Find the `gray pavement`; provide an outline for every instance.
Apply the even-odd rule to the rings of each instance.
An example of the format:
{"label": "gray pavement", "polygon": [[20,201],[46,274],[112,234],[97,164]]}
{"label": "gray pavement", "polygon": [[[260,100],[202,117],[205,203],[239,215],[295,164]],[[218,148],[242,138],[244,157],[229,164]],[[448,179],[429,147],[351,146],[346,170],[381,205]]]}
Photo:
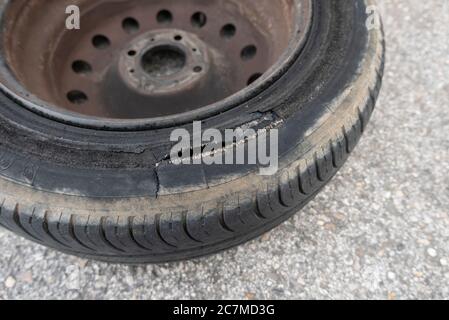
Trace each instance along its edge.
{"label": "gray pavement", "polygon": [[387,34],[388,56],[385,83],[376,113],[361,143],[345,167],[316,200],[293,219],[270,233],[248,244],[221,254],[188,262],[142,267],[119,266],[88,261],[64,255],[31,243],[0,229],[0,299],[14,298],[93,299],[131,298],[136,299],[204,298],[247,299],[339,298],[400,299],[418,298],[422,299],[449,298],[449,0],[380,0]]}

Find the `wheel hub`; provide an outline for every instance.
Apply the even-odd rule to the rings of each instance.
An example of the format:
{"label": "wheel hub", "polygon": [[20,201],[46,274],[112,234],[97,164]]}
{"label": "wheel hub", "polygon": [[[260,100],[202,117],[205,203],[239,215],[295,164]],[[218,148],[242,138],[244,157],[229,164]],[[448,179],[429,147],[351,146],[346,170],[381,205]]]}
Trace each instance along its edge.
{"label": "wheel hub", "polygon": [[[104,81],[101,82],[103,92],[109,92],[107,103],[114,116],[123,117],[138,117],[143,115],[150,117],[173,114],[187,111],[197,105],[206,104],[206,100],[220,96],[221,92],[216,90],[213,81],[220,72],[220,66],[210,59],[210,50],[204,42],[195,34],[175,29],[162,29],[148,32],[131,41],[120,54],[116,66],[110,66]],[[102,101],[94,101],[93,105],[98,105]],[[122,107],[123,103],[127,103],[127,108]],[[203,95],[206,90],[208,96]]]}
{"label": "wheel hub", "polygon": [[143,94],[152,95],[177,94],[185,88],[195,86],[197,82],[204,78],[204,75],[208,73],[210,66],[209,52],[207,47],[196,35],[177,30],[173,30],[158,30],[147,33],[132,42],[121,54],[119,62],[120,75],[130,86]]}

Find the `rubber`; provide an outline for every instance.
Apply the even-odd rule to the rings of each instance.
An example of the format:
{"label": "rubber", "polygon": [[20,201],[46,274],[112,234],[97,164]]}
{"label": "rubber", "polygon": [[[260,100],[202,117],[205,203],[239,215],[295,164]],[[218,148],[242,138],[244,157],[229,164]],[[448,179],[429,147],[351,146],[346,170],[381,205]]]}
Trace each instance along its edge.
{"label": "rubber", "polygon": [[343,165],[363,134],[374,109],[381,86],[384,68],[385,46],[382,29],[367,30],[367,7],[374,4],[369,0],[342,1],[336,0],[316,0],[314,4],[314,22],[305,48],[282,77],[246,102],[222,114],[203,120],[204,128],[233,128],[250,123],[258,128],[277,127],[280,137],[280,171],[274,176],[259,176],[257,166],[173,166],[167,157],[171,146],[168,136],[175,127],[134,132],[118,132],[80,128],[57,122],[26,110],[4,95],[0,96],[0,224],[7,229],[43,245],[74,255],[111,262],[126,263],[156,263],[188,259],[214,253],[241,244],[266,232],[293,216],[320,191]]}

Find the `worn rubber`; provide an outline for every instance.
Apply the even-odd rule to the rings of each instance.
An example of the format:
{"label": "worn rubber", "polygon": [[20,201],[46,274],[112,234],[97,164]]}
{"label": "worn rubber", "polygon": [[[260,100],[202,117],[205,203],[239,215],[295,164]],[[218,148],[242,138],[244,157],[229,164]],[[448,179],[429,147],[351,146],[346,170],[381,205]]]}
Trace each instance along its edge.
{"label": "worn rubber", "polygon": [[315,1],[315,20],[309,43],[285,75],[249,101],[223,114],[203,120],[206,127],[232,128],[248,123],[256,123],[259,128],[276,126],[280,133],[280,171],[275,175],[267,177],[258,175],[258,168],[243,166],[172,166],[166,157],[170,148],[167,137],[173,128],[128,133],[77,128],[49,120],[22,108],[5,96],[0,96],[0,225],[35,242],[71,254],[110,262],[131,263],[154,263],[188,259],[214,253],[245,242],[266,232],[289,218],[310,201],[329,181],[345,162],[364,132],[373,111],[381,86],[384,67],[385,45],[382,30],[367,30],[366,25],[366,7],[373,4],[370,0],[341,1],[337,0]]}

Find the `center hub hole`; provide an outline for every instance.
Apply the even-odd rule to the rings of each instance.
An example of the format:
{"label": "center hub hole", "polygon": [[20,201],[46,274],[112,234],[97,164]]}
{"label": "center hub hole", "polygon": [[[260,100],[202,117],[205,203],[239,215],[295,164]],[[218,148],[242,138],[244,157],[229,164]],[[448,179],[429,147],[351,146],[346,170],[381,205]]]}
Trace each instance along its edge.
{"label": "center hub hole", "polygon": [[151,49],[142,56],[142,67],[150,76],[155,77],[165,77],[170,76],[177,73],[183,69],[186,64],[186,54],[182,50],[177,47],[169,45],[161,45]]}

